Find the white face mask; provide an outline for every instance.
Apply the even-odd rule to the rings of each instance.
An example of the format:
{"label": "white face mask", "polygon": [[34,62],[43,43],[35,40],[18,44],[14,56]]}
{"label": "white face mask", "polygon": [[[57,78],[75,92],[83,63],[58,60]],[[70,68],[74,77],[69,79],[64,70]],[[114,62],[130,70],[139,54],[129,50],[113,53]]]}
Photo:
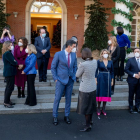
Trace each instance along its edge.
{"label": "white face mask", "polygon": [[105,59],[108,58],[108,54],[104,54],[103,56]]}
{"label": "white face mask", "polygon": [[137,51],[135,54],[135,56],[136,58],[140,56],[140,55]]}
{"label": "white face mask", "polygon": [[11,46],[10,50],[12,51],[14,48],[14,46]]}
{"label": "white face mask", "polygon": [[46,34],[44,34],[46,33],[42,34],[42,37],[45,38]]}
{"label": "white face mask", "polygon": [[110,39],[108,42],[109,45],[113,43],[112,42]]}
{"label": "white face mask", "polygon": [[74,48],[73,47],[72,52],[76,53],[76,48]]}
{"label": "white face mask", "polygon": [[18,41],[18,46],[23,46],[23,43],[19,42]]}
{"label": "white face mask", "polygon": [[28,49],[26,47],[25,52],[28,53]]}

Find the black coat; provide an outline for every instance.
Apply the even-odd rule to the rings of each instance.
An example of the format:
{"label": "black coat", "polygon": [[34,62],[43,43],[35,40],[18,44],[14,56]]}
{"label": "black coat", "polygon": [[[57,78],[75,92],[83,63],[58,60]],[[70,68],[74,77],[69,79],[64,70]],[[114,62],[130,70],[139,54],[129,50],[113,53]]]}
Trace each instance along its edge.
{"label": "black coat", "polygon": [[133,77],[135,73],[136,74],[138,74],[140,72],[140,68],[139,70],[138,65],[135,57],[131,57],[133,58],[130,58],[126,64],[125,71],[128,75],[127,82],[130,84],[137,84],[139,82],[140,84],[140,79],[137,79]]}
{"label": "black coat", "polygon": [[[120,47],[118,45],[115,50],[112,54],[111,57],[112,62],[113,60],[113,64],[114,68],[118,68],[119,67],[119,63],[120,51]],[[108,49],[109,51],[109,46]]]}
{"label": "black coat", "polygon": [[3,74],[4,77],[15,76],[16,74],[16,70],[17,62],[14,58],[14,57],[11,52],[12,51],[8,51],[4,53],[3,56],[4,67]]}
{"label": "black coat", "polygon": [[37,50],[37,58],[42,58],[43,56],[43,55],[41,51],[45,49],[48,51],[45,53],[45,57],[48,58],[50,57],[50,51],[51,47],[50,38],[48,37],[46,38],[45,36],[44,41],[44,45],[43,47],[43,43],[40,36],[39,36],[35,38],[35,43],[34,44]]}

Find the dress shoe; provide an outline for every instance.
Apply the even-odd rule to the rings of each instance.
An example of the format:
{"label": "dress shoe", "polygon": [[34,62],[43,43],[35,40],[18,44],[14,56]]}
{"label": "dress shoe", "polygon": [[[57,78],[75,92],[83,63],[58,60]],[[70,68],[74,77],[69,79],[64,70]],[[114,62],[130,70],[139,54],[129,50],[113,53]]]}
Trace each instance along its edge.
{"label": "dress shoe", "polygon": [[56,117],[53,119],[53,123],[55,126],[58,125],[58,119]]}
{"label": "dress shoe", "polygon": [[120,79],[120,81],[123,81],[123,76],[121,76]]}
{"label": "dress shoe", "polygon": [[117,81],[119,81],[119,77],[117,77]]}
{"label": "dress shoe", "polygon": [[134,113],[133,109],[131,109],[129,110],[132,115]]}
{"label": "dress shoe", "polygon": [[71,122],[68,116],[66,117],[65,115],[64,120],[67,124],[71,124]]}
{"label": "dress shoe", "polygon": [[7,108],[13,108],[15,107],[9,104],[5,104],[4,102],[4,107]]}
{"label": "dress shoe", "polygon": [[22,92],[22,98],[25,98],[25,94],[23,89]]}
{"label": "dress shoe", "polygon": [[91,129],[90,125],[89,127],[85,127],[85,128],[79,131],[83,132],[89,132]]}
{"label": "dress shoe", "polygon": [[44,79],[43,82],[46,82],[48,80]]}
{"label": "dress shoe", "polygon": [[75,93],[72,93],[72,96],[75,96]]}
{"label": "dress shoe", "polygon": [[40,79],[39,78],[39,82],[42,82],[44,80]]}
{"label": "dress shoe", "polygon": [[9,105],[10,103],[10,105],[14,105],[16,104],[10,101]]}

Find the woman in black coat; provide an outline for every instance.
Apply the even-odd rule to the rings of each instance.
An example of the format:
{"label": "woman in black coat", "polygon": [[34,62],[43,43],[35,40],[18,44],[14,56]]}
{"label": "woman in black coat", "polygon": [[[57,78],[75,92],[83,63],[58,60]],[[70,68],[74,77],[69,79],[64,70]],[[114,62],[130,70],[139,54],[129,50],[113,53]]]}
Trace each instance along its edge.
{"label": "woman in black coat", "polygon": [[109,39],[108,43],[109,45],[108,49],[111,55],[111,60],[113,61],[114,73],[114,80],[113,85],[111,91],[112,96],[114,94],[115,80],[115,76],[117,75],[119,66],[119,62],[120,52],[120,48],[117,42],[117,40],[115,36],[110,36]]}
{"label": "woman in black coat", "polygon": [[14,89],[15,78],[16,72],[17,62],[14,58],[14,57],[11,52],[14,48],[14,46],[13,46],[11,41],[7,41],[5,42],[4,42],[2,50],[3,57],[4,67],[3,75],[6,79],[6,86],[4,98],[4,106],[8,108],[13,108],[13,105],[15,105],[15,103],[12,103],[10,99],[12,93]]}

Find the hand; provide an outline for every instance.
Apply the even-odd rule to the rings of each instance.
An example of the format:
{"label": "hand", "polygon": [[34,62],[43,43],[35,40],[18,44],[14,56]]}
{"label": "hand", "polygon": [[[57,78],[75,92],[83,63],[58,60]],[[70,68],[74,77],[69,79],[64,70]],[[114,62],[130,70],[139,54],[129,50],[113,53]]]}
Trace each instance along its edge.
{"label": "hand", "polygon": [[42,50],[41,53],[42,51],[43,55],[48,51],[46,50]]}
{"label": "hand", "polygon": [[113,86],[113,80],[111,83],[111,86]]}
{"label": "hand", "polygon": [[8,31],[4,30],[3,33],[4,34]]}
{"label": "hand", "polygon": [[81,64],[81,61],[78,66],[78,68]]}
{"label": "hand", "polygon": [[54,81],[57,82],[57,80]]}
{"label": "hand", "polygon": [[21,70],[23,67],[23,65],[19,65],[18,69]]}
{"label": "hand", "polygon": [[25,74],[25,72],[23,70],[21,74]]}
{"label": "hand", "polygon": [[8,35],[10,32],[8,29],[7,31]]}
{"label": "hand", "polygon": [[140,78],[139,74],[135,74],[135,78],[138,79]]}
{"label": "hand", "polygon": [[140,72],[138,73],[139,75],[140,77]]}

